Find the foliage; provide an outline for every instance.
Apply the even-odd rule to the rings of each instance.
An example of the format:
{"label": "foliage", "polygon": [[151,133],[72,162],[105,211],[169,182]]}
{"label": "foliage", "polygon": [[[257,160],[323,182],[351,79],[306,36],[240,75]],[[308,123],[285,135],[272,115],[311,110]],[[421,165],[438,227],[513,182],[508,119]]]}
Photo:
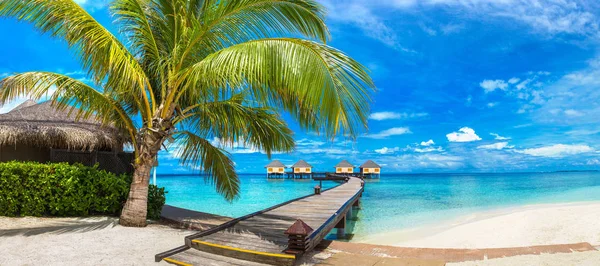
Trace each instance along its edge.
{"label": "foliage", "polygon": [[[5,0],[0,2],[0,17],[11,17],[31,23],[43,32],[65,41],[76,54],[93,82],[93,86],[61,74],[45,72],[30,72],[13,75],[0,81],[0,104],[22,96],[38,99],[50,92],[52,100],[61,108],[81,107],[78,115],[84,117],[94,114],[106,122],[130,134],[136,154],[136,163],[146,165],[154,163],[157,151],[166,140],[173,140],[168,145],[184,148],[180,151],[181,163],[205,170],[207,181],[214,183],[218,192],[231,200],[239,194],[239,180],[234,170],[234,165],[224,148],[242,144],[263,150],[269,156],[274,152],[291,152],[294,148],[293,133],[278,113],[284,111],[292,115],[303,129],[315,131],[331,138],[337,135],[356,137],[361,129],[366,129],[370,98],[374,85],[365,68],[350,57],[326,44],[330,34],[325,24],[325,8],[313,0],[114,0],[110,9],[122,36],[116,37],[73,0]],[[134,123],[139,118],[141,125]]]}
{"label": "foliage", "polygon": [[[11,162],[0,163],[0,216],[82,216],[99,214],[104,215],[118,215],[128,195],[130,176],[123,175],[119,176],[93,167],[87,167],[80,164],[71,165],[67,163],[53,163],[45,164],[34,162],[16,162]],[[148,211],[150,217],[155,219],[160,216],[160,210],[165,201],[165,190],[152,185],[150,189],[152,196]]]}
{"label": "foliage", "polygon": [[164,187],[160,187],[160,188],[156,186],[151,184],[149,187],[148,204],[147,214],[147,218],[157,220],[160,218],[161,210],[165,203],[166,199],[165,194],[167,193]]}

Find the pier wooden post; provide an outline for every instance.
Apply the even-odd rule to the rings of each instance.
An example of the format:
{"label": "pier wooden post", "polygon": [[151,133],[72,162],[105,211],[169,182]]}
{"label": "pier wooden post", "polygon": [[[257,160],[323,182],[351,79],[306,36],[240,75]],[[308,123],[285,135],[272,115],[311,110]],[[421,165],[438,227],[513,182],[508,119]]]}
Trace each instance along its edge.
{"label": "pier wooden post", "polygon": [[346,225],[346,215],[344,215],[344,217],[337,223],[335,227],[337,231],[337,238],[340,239],[345,239],[346,235],[345,231]]}
{"label": "pier wooden post", "polygon": [[312,228],[301,220],[302,219],[297,219],[296,222],[285,231],[285,234],[288,235],[288,248],[283,252],[290,254],[301,254],[305,252],[308,248],[309,242],[308,236],[313,232]]}
{"label": "pier wooden post", "polygon": [[352,207],[358,209],[360,209],[360,198],[359,198],[353,203]]}

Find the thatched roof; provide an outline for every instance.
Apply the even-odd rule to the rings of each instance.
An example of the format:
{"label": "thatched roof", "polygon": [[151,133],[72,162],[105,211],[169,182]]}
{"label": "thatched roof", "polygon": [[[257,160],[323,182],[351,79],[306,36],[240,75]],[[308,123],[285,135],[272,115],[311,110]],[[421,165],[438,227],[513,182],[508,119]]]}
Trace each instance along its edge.
{"label": "thatched roof", "polygon": [[380,165],[379,165],[373,161],[371,160],[369,160],[367,161],[360,166],[360,168],[381,168]]}
{"label": "thatched roof", "polygon": [[23,108],[32,106],[38,104],[34,101],[29,99],[27,100],[16,107],[14,108],[10,111],[8,112],[13,112],[17,110],[19,110]]}
{"label": "thatched roof", "polygon": [[312,166],[305,161],[303,160],[299,160],[299,161],[295,163],[292,167],[293,168],[312,168]]}
{"label": "thatched roof", "polygon": [[269,164],[264,167],[267,168],[271,167],[271,168],[275,167],[279,168],[281,167],[285,168],[285,165],[278,160],[273,160],[273,161],[269,163]]}
{"label": "thatched roof", "polygon": [[76,119],[77,109],[73,110],[70,115],[70,108],[63,110],[58,110],[52,106],[50,101],[38,104],[32,101],[27,101],[5,114],[0,114],[0,145],[14,145],[21,144],[31,146],[60,149],[81,150],[112,150],[121,151],[127,139],[115,129],[111,127],[101,125],[93,115],[87,119]]}
{"label": "thatched roof", "polygon": [[339,167],[350,168],[354,168],[354,165],[350,164],[347,160],[344,160],[342,161],[335,166],[336,168]]}

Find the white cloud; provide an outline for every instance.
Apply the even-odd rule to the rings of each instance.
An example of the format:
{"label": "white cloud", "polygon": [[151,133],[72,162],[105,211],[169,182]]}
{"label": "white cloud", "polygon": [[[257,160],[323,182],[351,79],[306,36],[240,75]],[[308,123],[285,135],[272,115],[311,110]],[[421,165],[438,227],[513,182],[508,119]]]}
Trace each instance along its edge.
{"label": "white cloud", "polygon": [[401,149],[398,147],[390,148],[386,147],[382,147],[384,148],[374,150],[376,153],[381,154],[391,154],[399,151]]}
{"label": "white cloud", "polygon": [[496,102],[491,102],[486,105],[490,108],[492,108],[498,105],[500,103]]}
{"label": "white cloud", "polygon": [[417,170],[417,171],[437,169],[442,169],[447,170],[454,169],[458,169],[465,166],[464,158],[460,156],[439,154],[435,153],[420,153],[416,154],[390,155],[380,157],[376,159],[379,164],[384,166],[388,169],[392,169],[396,171],[406,171],[408,172]]}
{"label": "white cloud", "polygon": [[565,133],[565,134],[577,136],[592,135],[594,135],[600,133],[600,129],[576,129],[578,130],[573,130],[566,132]]}
{"label": "white cloud", "polygon": [[260,153],[261,151],[255,148],[235,148],[229,151],[229,152],[233,154],[247,154]]}
{"label": "white cloud", "polygon": [[587,145],[575,145],[557,144],[554,145],[520,150],[516,150],[517,152],[534,156],[545,157],[561,157],[578,154],[592,152],[595,150],[593,148]]}
{"label": "white cloud", "polygon": [[399,113],[391,112],[375,112],[377,113],[373,113],[368,117],[371,119],[379,121],[384,120],[394,119],[398,119],[401,117]]}
{"label": "white cloud", "polygon": [[455,33],[457,33],[465,29],[465,25],[463,24],[445,24],[447,25],[442,25],[440,29],[443,33],[443,34],[448,35]]}
{"label": "white cloud", "polygon": [[600,160],[598,159],[591,159],[587,160],[586,164],[589,165],[595,166],[600,165]]}
{"label": "white cloud", "polygon": [[428,113],[421,112],[419,113],[409,113],[403,112],[405,113],[391,112],[386,111],[384,112],[378,112],[372,113],[369,117],[369,119],[380,121],[385,120],[399,119],[416,118],[428,116]]}
{"label": "white cloud", "polygon": [[520,79],[515,77],[514,77],[508,80],[509,85],[510,84],[515,84],[520,81]]}
{"label": "white cloud", "polygon": [[445,150],[441,147],[428,147],[424,148],[416,148],[412,149],[416,152],[421,153],[425,153],[434,152],[434,151],[441,152]]}
{"label": "white cloud", "polygon": [[496,140],[509,140],[512,138],[508,137],[505,137],[501,136],[498,134],[494,133],[490,133],[490,135],[494,136]]}
{"label": "white cloud", "polygon": [[508,84],[503,80],[483,80],[479,85],[483,88],[486,93],[489,93],[494,91],[498,89],[501,90],[505,90],[508,88]]}
{"label": "white cloud", "polygon": [[459,128],[458,132],[453,132],[446,135],[448,140],[451,142],[467,142],[478,141],[482,139],[477,135],[476,134],[474,130],[468,127],[464,127],[460,129]]}
{"label": "white cloud", "polygon": [[583,116],[583,113],[580,112],[576,110],[572,109],[567,109],[569,110],[565,110],[564,113],[568,116],[576,117],[579,116]]}
{"label": "white cloud", "polygon": [[406,134],[410,134],[412,133],[408,127],[395,127],[379,132],[380,133],[366,135],[365,137],[369,138],[378,139],[383,139],[392,136],[402,135]]}
{"label": "white cloud", "polygon": [[305,154],[320,154],[335,155],[339,155],[352,153],[354,152],[353,150],[336,148],[334,147],[330,147],[332,148],[299,148],[296,150],[298,153]]}
{"label": "white cloud", "polygon": [[508,142],[500,142],[492,144],[478,146],[477,149],[481,149],[496,150],[501,150],[505,148],[514,148],[514,146],[508,146]]}
{"label": "white cloud", "polygon": [[437,35],[437,31],[434,29],[428,26],[423,23],[419,23],[421,24],[419,25],[424,32],[431,36],[435,36]]}
{"label": "white cloud", "polygon": [[320,146],[326,144],[324,141],[311,140],[311,139],[304,138],[297,141],[296,142],[296,146]]}
{"label": "white cloud", "polygon": [[520,90],[524,89],[532,80],[533,79],[527,79],[523,81],[517,85],[516,86],[517,89]]}
{"label": "white cloud", "polygon": [[[457,20],[485,18],[486,22],[493,19],[520,23],[529,26],[534,33],[543,35],[572,34],[592,38],[598,38],[598,19],[595,15],[594,4],[581,4],[567,0],[534,0],[530,1],[522,0],[389,0],[385,1],[361,0],[321,0],[329,11],[328,19],[340,22],[350,23],[362,30],[365,34],[390,46],[409,52],[415,52],[402,46],[400,37],[403,33],[396,31],[394,26],[389,24],[386,18],[378,15],[394,9],[412,14],[416,12],[427,12],[427,8],[436,7],[442,8],[454,14],[465,14]],[[465,26],[461,25],[452,25],[439,27],[444,34],[460,31]],[[435,29],[428,29],[427,33],[432,34]]]}
{"label": "white cloud", "polygon": [[422,146],[430,146],[435,144],[433,140],[431,139],[425,142],[426,141],[424,141],[419,144]]}
{"label": "white cloud", "polygon": [[373,7],[367,2],[360,0],[354,0],[341,2],[337,0],[324,0],[322,2],[328,10],[328,18],[336,21],[353,24],[363,31],[364,34],[389,46],[407,53],[417,53],[414,50],[404,47],[398,40],[397,34],[392,27],[386,25],[385,20],[381,18],[373,11]]}

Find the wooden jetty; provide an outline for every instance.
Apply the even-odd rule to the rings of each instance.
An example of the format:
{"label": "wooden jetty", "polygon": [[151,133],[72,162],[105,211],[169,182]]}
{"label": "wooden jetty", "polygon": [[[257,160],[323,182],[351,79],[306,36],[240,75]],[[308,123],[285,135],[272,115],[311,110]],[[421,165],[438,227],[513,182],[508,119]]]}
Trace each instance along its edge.
{"label": "wooden jetty", "polygon": [[338,237],[344,237],[347,217],[354,215],[351,209],[360,207],[360,201],[364,188],[364,182],[361,178],[333,175],[329,175],[322,180],[343,180],[341,184],[332,188],[321,191],[319,186],[315,187],[315,193],[296,199],[232,220],[214,228],[185,237],[185,245],[156,255],[156,262],[161,260],[178,265],[207,265],[207,261],[211,265],[254,265],[258,263],[273,265],[293,265],[296,259],[314,248],[331,232],[333,228],[337,228]]}

